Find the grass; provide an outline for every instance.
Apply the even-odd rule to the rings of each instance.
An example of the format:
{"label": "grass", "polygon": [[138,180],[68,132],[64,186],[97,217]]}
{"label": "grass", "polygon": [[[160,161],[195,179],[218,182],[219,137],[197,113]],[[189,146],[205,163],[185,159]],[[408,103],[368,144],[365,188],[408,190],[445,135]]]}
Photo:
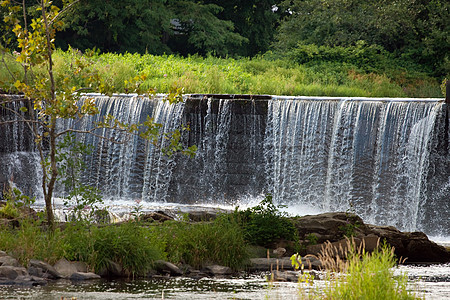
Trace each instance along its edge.
{"label": "grass", "polygon": [[165,241],[168,259],[173,262],[178,263],[185,263],[199,269],[208,264],[217,264],[230,267],[235,270],[242,269],[248,263],[249,255],[248,246],[244,238],[244,233],[238,223],[231,219],[224,216],[220,216],[212,222],[189,223],[185,222],[167,222],[155,228],[158,232],[158,235]]}
{"label": "grass", "polygon": [[365,252],[362,245],[356,247],[354,241],[348,240],[347,244],[338,249],[329,243],[319,256],[324,265],[327,270],[326,277],[327,283],[323,289],[314,289],[306,292],[300,283],[300,298],[305,299],[325,299],[374,300],[395,299],[423,299],[414,293],[408,285],[408,279],[406,275],[394,276],[392,268],[396,265],[396,261],[393,248],[383,245],[371,253]]}
{"label": "grass", "polygon": [[[256,94],[320,96],[355,96],[378,97],[443,97],[437,80],[416,71],[389,71],[371,72],[354,65],[344,62],[321,61],[305,64],[296,63],[288,59],[270,59],[269,55],[250,58],[234,59],[230,58],[226,59],[211,57],[189,56],[185,58],[171,55],[155,56],[154,55],[97,53],[83,55],[73,49],[65,52],[58,50],[54,54],[56,81],[62,84],[65,77],[69,79],[68,85],[80,86],[88,86],[73,75],[73,67],[76,60],[82,61],[89,66],[89,71],[98,73],[105,85],[112,87],[114,91],[125,92],[127,88],[125,81],[138,75],[145,74],[146,77],[142,84],[142,88],[153,89],[164,94],[178,87],[184,88],[184,93]],[[3,62],[0,66],[0,86],[5,90],[14,90],[14,83]],[[10,71],[17,77],[22,76],[21,69],[13,60],[13,56],[5,55],[5,60]],[[45,72],[43,68],[33,72]]]}
{"label": "grass", "polygon": [[152,267],[154,262],[159,259],[165,259],[177,264],[187,263],[196,268],[200,268],[208,264],[217,264],[227,266],[235,270],[243,269],[246,265],[249,257],[248,246],[244,239],[244,233],[237,223],[224,217],[220,217],[212,222],[189,223],[185,222],[168,222],[161,224],[149,225],[131,221],[123,224],[100,226],[90,225],[80,221],[66,224],[65,229],[57,229],[53,232],[48,231],[37,222],[31,221],[22,221],[16,229],[5,226],[0,226],[0,248],[19,260],[22,265],[26,266],[30,259],[39,259],[52,264],[61,258],[65,258],[71,261],[83,261],[89,266],[90,270],[98,272],[113,262],[120,264],[129,276],[145,275]]}

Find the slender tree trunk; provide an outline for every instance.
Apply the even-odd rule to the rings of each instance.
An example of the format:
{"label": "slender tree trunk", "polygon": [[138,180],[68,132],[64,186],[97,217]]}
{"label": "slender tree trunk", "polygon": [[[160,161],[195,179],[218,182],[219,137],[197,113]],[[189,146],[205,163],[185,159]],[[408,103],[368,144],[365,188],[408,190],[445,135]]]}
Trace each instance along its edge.
{"label": "slender tree trunk", "polygon": [[51,170],[50,178],[47,185],[47,192],[45,196],[45,203],[49,227],[53,230],[54,226],[54,218],[52,202],[52,198],[54,189],[58,174],[58,171],[56,161],[56,136],[57,138],[56,129],[56,117],[52,117],[50,124],[49,136],[50,140],[50,154],[49,152],[50,160],[50,172]]}
{"label": "slender tree trunk", "polygon": [[[57,166],[56,161],[56,139],[57,135],[56,128],[56,116],[51,116],[49,127],[50,151],[50,178],[47,185],[47,191],[45,195],[45,203],[47,215],[48,223],[52,231],[54,227],[54,218],[52,202],[52,198],[54,189],[58,174]],[[49,105],[52,106],[56,103],[56,88],[53,73],[52,48],[51,37],[50,38],[51,29],[49,25],[46,13],[45,6],[45,1],[41,0],[42,16],[45,25],[47,48],[48,70],[49,77],[51,86],[51,93],[49,101]]]}

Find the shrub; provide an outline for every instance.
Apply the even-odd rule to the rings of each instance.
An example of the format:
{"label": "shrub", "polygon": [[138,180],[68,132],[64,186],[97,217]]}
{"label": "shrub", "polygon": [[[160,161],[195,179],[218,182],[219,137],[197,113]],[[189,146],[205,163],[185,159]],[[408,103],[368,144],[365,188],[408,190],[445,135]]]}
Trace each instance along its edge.
{"label": "shrub", "polygon": [[280,206],[273,205],[272,197],[269,193],[258,205],[241,212],[237,211],[235,212],[234,216],[241,224],[245,231],[246,240],[252,244],[267,247],[273,247],[277,241],[283,240],[294,241],[296,238],[296,228],[289,218],[279,210]]}

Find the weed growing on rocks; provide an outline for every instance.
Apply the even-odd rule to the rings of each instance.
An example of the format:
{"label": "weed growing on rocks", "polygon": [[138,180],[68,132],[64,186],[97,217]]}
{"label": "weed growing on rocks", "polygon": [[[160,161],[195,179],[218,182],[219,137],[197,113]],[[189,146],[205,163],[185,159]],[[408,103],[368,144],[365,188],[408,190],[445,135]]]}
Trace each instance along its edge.
{"label": "weed growing on rocks", "polygon": [[240,222],[245,231],[246,239],[252,244],[267,247],[273,247],[275,243],[281,240],[294,241],[296,238],[296,228],[290,219],[288,219],[286,215],[280,211],[281,206],[277,206],[273,203],[272,194],[267,194],[265,198],[256,206],[243,211],[236,211],[233,216]]}

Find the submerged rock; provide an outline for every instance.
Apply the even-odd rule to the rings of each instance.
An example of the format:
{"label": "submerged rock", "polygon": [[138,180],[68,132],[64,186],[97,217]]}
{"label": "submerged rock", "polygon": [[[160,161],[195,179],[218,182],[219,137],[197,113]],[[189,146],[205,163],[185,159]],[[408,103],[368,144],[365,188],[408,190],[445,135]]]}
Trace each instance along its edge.
{"label": "submerged rock", "polygon": [[231,268],[225,266],[215,265],[207,265],[202,271],[213,276],[222,276],[234,274]]}
{"label": "submerged rock", "polygon": [[94,273],[88,272],[89,273],[81,272],[76,272],[72,274],[71,274],[69,278],[71,280],[86,280],[99,279],[102,277],[99,275]]}

